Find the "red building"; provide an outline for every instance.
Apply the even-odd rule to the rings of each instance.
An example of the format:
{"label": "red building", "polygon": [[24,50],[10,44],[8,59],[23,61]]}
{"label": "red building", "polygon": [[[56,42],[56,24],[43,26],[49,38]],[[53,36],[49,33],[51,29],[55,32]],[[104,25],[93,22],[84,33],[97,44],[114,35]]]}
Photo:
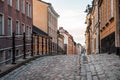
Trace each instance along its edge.
{"label": "red building", "polygon": [[[26,56],[28,52],[29,53],[31,49],[30,38],[31,33],[32,29],[32,0],[0,0],[0,64],[2,64],[2,61],[5,61],[6,63],[11,62],[11,58],[13,57],[13,53],[15,53],[15,58],[17,59],[22,56],[23,56],[23,53],[26,53]],[[23,33],[27,34],[23,36]],[[25,54],[24,57],[25,59]],[[25,41],[25,45],[24,43]]]}

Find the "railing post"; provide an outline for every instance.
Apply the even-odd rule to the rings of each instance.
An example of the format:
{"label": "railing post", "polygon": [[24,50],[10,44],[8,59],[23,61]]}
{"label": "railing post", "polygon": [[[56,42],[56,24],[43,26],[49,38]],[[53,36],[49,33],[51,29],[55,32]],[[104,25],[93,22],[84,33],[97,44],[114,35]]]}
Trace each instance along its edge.
{"label": "railing post", "polygon": [[23,36],[23,59],[26,59],[26,35],[24,31]]}
{"label": "railing post", "polygon": [[46,56],[47,54],[47,46],[48,48],[47,43],[47,38],[45,39],[46,45]]}
{"label": "railing post", "polygon": [[51,42],[51,56],[53,53],[53,48],[52,39]]}
{"label": "railing post", "polygon": [[49,56],[50,54],[50,38],[48,42],[48,48],[49,46],[48,51]]}
{"label": "railing post", "polygon": [[33,51],[33,32],[31,35],[31,56],[34,56]]}
{"label": "railing post", "polygon": [[42,36],[42,56],[44,51],[43,49],[44,47],[44,41]]}
{"label": "railing post", "polygon": [[39,55],[39,34],[37,37],[37,55]]}
{"label": "railing post", "polygon": [[12,36],[12,53],[13,51],[12,56],[12,64],[16,64],[15,61],[16,57],[15,59],[15,33],[13,31]]}

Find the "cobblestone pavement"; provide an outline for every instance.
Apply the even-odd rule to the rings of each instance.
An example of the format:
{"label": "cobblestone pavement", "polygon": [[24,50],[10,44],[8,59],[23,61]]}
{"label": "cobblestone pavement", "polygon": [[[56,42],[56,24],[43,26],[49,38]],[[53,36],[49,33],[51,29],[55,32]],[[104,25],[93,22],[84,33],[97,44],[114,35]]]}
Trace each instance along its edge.
{"label": "cobblestone pavement", "polygon": [[82,56],[81,59],[81,80],[120,80],[120,58],[114,54],[109,55],[107,54],[99,54],[95,55],[90,55],[86,57],[87,56]]}
{"label": "cobblestone pavement", "polygon": [[1,78],[0,79],[1,80],[80,80],[80,61],[79,63],[80,56],[78,55],[60,55],[56,56],[49,56],[40,58],[30,62],[31,63],[25,64],[27,65],[22,66],[19,68],[15,70]]}

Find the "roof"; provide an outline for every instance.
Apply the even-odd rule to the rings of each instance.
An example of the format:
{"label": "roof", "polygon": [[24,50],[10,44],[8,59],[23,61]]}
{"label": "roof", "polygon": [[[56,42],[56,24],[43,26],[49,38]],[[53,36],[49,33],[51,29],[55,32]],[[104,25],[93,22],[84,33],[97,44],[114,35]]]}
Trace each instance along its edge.
{"label": "roof", "polygon": [[32,29],[33,33],[40,35],[40,36],[47,37],[51,38],[49,35],[40,29],[33,25]]}
{"label": "roof", "polygon": [[41,0],[38,0],[41,2],[47,4],[53,13],[58,17],[59,17],[59,15],[54,9],[51,3],[46,2]]}

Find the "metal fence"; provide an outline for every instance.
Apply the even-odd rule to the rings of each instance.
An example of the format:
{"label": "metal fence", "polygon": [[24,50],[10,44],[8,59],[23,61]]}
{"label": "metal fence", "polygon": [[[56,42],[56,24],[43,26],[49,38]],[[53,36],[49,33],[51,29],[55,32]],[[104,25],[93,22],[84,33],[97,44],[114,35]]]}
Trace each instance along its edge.
{"label": "metal fence", "polygon": [[28,56],[33,56],[33,34],[31,35],[27,35],[24,33],[21,35],[17,35],[14,33],[12,33],[12,36],[0,36],[0,65],[10,63],[14,63],[12,64],[16,63],[16,60],[20,58],[21,58],[25,59],[27,55]]}
{"label": "metal fence", "polygon": [[12,36],[0,36],[0,66],[6,64],[10,63],[15,64],[16,62],[16,60],[21,59],[25,59],[29,56],[40,55],[52,55],[57,54],[58,51],[58,54],[62,53],[63,51],[57,44],[53,43],[51,38],[47,38],[43,36],[37,35],[37,36],[32,34],[28,35],[26,33],[20,34],[22,35],[17,35],[14,33],[12,33]]}

